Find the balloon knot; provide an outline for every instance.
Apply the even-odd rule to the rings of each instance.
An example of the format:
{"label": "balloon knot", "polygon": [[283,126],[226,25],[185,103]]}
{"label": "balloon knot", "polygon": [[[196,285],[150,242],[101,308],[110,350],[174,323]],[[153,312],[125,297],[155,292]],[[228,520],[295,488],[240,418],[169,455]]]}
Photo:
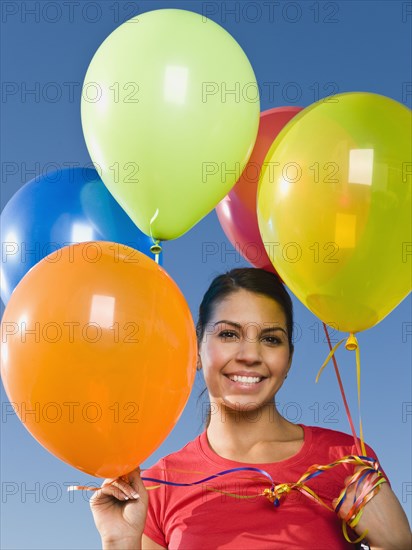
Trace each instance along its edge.
{"label": "balloon knot", "polygon": [[278,486],[273,485],[269,488],[264,489],[263,495],[267,497],[269,501],[273,503],[277,508],[280,504],[280,499],[282,495],[290,492],[291,488],[288,484],[282,484]]}
{"label": "balloon knot", "polygon": [[354,334],[352,333],[350,333],[350,335],[347,340],[345,344],[345,348],[350,351],[356,350],[358,347],[358,342]]}
{"label": "balloon knot", "polygon": [[268,488],[264,489],[263,494],[263,495],[267,497],[270,502],[275,503],[276,499],[278,501],[274,486],[270,487],[272,488]]}
{"label": "balloon knot", "polygon": [[151,246],[150,251],[154,254],[160,254],[162,251],[162,246],[158,243],[160,243],[160,240],[156,239],[158,240],[154,240],[154,244]]}

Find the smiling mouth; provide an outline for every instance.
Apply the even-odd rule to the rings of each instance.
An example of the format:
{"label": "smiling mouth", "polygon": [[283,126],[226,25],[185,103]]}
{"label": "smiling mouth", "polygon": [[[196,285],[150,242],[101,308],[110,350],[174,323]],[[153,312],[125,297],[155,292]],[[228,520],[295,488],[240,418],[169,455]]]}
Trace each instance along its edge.
{"label": "smiling mouth", "polygon": [[266,379],[266,377],[250,376],[241,376],[235,375],[231,376],[229,375],[225,375],[227,378],[233,382],[251,386],[256,385],[260,383],[264,380]]}

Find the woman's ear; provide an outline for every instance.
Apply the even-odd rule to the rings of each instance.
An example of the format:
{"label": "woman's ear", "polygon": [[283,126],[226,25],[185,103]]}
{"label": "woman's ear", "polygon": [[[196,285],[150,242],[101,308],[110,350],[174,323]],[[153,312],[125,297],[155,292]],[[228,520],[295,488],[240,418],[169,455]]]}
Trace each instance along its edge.
{"label": "woman's ear", "polygon": [[292,364],[293,355],[294,351],[294,349],[292,349],[292,350],[289,357],[289,362],[287,370],[285,377],[285,380],[287,377]]}
{"label": "woman's ear", "polygon": [[198,356],[196,369],[197,371],[201,370],[202,366],[200,355],[200,353]]}

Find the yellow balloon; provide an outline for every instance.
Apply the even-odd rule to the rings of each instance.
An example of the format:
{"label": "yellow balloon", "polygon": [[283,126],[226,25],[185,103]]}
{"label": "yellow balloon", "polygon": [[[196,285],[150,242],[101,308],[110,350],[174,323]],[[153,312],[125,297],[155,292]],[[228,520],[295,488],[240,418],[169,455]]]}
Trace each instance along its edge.
{"label": "yellow balloon", "polygon": [[378,94],[351,92],[324,99],[310,106],[294,117],[276,138],[267,154],[259,183],[257,204],[259,229],[273,265],[291,291],[321,320],[341,331],[357,332],[374,326],[393,310],[411,291],[411,181],[412,175],[411,110],[396,101]]}

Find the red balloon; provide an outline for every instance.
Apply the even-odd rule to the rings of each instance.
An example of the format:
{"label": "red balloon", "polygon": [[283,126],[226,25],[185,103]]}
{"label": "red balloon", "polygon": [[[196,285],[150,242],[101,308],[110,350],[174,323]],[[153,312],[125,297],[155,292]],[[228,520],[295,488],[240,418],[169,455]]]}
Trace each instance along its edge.
{"label": "red balloon", "polygon": [[301,107],[281,107],[268,110],[261,113],[257,139],[250,158],[238,181],[228,194],[220,202],[215,209],[220,223],[227,237],[235,249],[239,251],[245,259],[255,267],[264,269],[276,273],[269,256],[271,243],[266,243],[266,249],[262,240],[258,225],[256,196],[261,169],[265,158],[274,140],[286,124],[299,112],[304,108]]}

